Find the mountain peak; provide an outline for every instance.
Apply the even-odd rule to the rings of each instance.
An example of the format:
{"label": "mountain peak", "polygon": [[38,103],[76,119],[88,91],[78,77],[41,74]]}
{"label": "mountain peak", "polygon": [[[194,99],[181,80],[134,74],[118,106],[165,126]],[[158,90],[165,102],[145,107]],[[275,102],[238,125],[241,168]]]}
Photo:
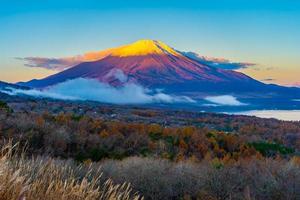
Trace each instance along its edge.
{"label": "mountain peak", "polygon": [[163,54],[178,55],[179,53],[175,50],[161,41],[156,40],[142,39],[144,40],[139,40],[131,44],[119,47],[119,48],[114,49],[114,50],[111,55],[116,56],[122,57],[131,56],[143,56],[153,54]]}
{"label": "mountain peak", "polygon": [[257,82],[238,72],[221,70],[206,65],[189,58],[162,42],[157,40],[139,40],[133,43],[110,49],[89,55],[84,55],[88,58],[94,58],[90,61],[81,63],[71,68],[41,80],[31,82],[26,85],[31,86],[46,87],[72,79],[79,78],[83,78],[96,79],[102,82],[116,86],[122,83],[115,77],[116,73],[121,71],[128,79],[126,81],[137,83],[148,88],[161,88],[179,91],[188,91],[197,90],[210,84],[216,87],[222,84],[228,83],[234,86],[246,82],[250,82],[254,84]]}

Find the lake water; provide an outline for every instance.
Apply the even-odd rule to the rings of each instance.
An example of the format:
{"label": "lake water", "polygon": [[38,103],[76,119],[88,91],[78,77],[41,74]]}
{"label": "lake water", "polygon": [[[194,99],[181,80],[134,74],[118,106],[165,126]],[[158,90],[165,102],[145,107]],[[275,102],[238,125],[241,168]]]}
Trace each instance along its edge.
{"label": "lake water", "polygon": [[273,118],[281,120],[292,121],[300,121],[300,110],[252,110],[250,111],[237,112],[231,113],[227,113],[230,114],[243,115],[260,117],[261,118]]}

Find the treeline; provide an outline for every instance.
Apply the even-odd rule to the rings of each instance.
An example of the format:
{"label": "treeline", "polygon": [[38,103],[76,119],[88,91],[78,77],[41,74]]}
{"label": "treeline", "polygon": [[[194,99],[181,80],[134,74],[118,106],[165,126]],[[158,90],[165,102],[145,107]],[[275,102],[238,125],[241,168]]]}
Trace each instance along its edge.
{"label": "treeline", "polygon": [[27,145],[29,152],[35,154],[48,154],[56,157],[67,158],[73,158],[78,161],[99,161],[106,158],[117,159],[121,159],[133,156],[152,157],[168,159],[172,161],[179,161],[192,159],[196,162],[206,159],[219,159],[223,161],[238,160],[242,158],[257,157],[281,157],[283,158],[295,156],[298,151],[297,146],[287,144],[280,140],[271,140],[263,136],[255,135],[252,130],[246,133],[241,133],[220,131],[212,129],[192,126],[174,127],[163,126],[158,124],[132,123],[117,121],[107,121],[84,116],[77,116],[70,114],[51,115],[47,113],[42,114],[1,112],[0,131],[1,139],[12,139],[23,145]]}
{"label": "treeline", "polygon": [[254,138],[256,137],[260,138],[264,140],[275,141],[279,141],[289,146],[292,146],[300,151],[300,118],[298,122],[286,121],[282,121],[275,119],[264,119],[255,117],[243,116],[228,115],[210,114],[208,113],[196,119],[191,119],[191,123],[197,126],[211,127],[212,129],[221,130],[225,132],[233,133]]}

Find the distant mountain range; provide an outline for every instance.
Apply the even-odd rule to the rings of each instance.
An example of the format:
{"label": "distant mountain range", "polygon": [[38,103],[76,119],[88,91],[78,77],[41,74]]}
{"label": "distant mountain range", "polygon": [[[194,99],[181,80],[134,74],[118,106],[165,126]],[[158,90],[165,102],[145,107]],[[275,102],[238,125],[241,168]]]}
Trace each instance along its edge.
{"label": "distant mountain range", "polygon": [[[100,81],[117,87],[125,83],[135,83],[150,89],[162,89],[168,92],[177,94],[182,93],[188,94],[194,97],[203,94],[229,94],[263,96],[269,95],[272,96],[278,96],[287,95],[293,97],[300,97],[300,89],[265,84],[254,79],[242,73],[231,70],[220,69],[210,65],[194,57],[176,50],[160,41],[154,40],[139,40],[137,42],[127,45],[102,51],[98,53],[100,55],[98,60],[89,62],[84,62],[53,75],[40,80],[32,80],[28,82],[19,83],[19,85],[35,88],[43,88],[51,86],[73,79],[79,78],[96,79]],[[123,76],[122,80],[115,74]]]}
{"label": "distant mountain range", "polygon": [[21,89],[31,89],[29,87],[23,86],[16,84],[8,83],[1,81],[0,82],[0,89],[10,88]]}

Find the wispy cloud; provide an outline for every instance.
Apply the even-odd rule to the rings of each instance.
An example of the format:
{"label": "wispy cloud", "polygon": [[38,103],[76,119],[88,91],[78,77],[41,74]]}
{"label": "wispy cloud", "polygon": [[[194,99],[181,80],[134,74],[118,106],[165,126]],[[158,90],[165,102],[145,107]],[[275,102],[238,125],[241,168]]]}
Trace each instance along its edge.
{"label": "wispy cloud", "polygon": [[152,91],[139,85],[132,83],[126,83],[120,87],[114,87],[110,85],[103,83],[93,79],[87,79],[79,78],[64,82],[43,90],[35,90],[37,89],[25,90],[12,88],[8,88],[4,90],[1,90],[1,92],[11,95],[26,95],[33,96],[39,98],[49,98],[67,100],[86,100],[102,102],[106,103],[123,104],[136,104],[159,103],[195,103],[194,99],[184,96],[177,96],[171,95],[156,91]]}
{"label": "wispy cloud", "polygon": [[[236,97],[229,95],[223,95],[219,96],[209,96],[205,98],[205,100],[210,102],[214,104],[212,105],[218,104],[216,105],[229,106],[240,106],[247,105],[247,104],[240,102]],[[209,105],[211,104],[207,104],[205,105]]]}
{"label": "wispy cloud", "polygon": [[61,71],[67,69],[83,62],[87,62],[99,60],[109,55],[112,49],[108,49],[108,50],[96,52],[89,52],[82,55],[73,56],[60,58],[53,58],[39,57],[35,57],[15,58],[22,61],[23,61],[25,66],[30,67],[34,67],[43,68],[51,70]]}
{"label": "wispy cloud", "polygon": [[246,68],[253,66],[254,66],[257,64],[245,62],[233,62],[223,58],[218,58],[208,57],[202,56],[196,53],[192,52],[180,52],[183,54],[188,57],[201,63],[207,65],[214,67],[215,67],[228,70],[234,70]]}
{"label": "wispy cloud", "polygon": [[15,59],[21,60],[25,62],[24,65],[28,67],[32,67],[43,68],[51,70],[54,70],[61,71],[71,67],[82,62],[82,60],[81,59],[76,57],[64,58],[51,58],[33,57],[28,57],[24,58],[17,58]]}

